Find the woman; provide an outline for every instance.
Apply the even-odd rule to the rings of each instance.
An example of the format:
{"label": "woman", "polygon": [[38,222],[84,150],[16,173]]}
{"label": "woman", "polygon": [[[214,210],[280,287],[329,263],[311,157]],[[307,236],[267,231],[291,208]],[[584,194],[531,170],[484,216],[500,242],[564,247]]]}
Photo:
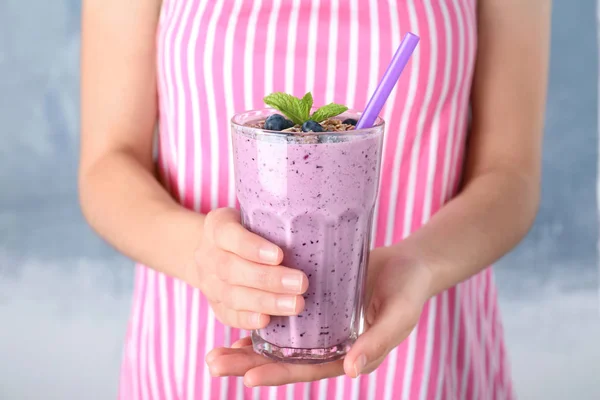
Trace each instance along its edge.
{"label": "woman", "polygon": [[[549,37],[550,1],[460,0],[341,1],[233,0],[87,0],[83,1],[81,203],[85,216],[98,233],[122,252],[137,261],[132,317],[128,330],[120,386],[120,399],[347,399],[485,399],[514,397],[491,269],[486,268],[520,241],[534,220],[539,196],[540,162]],[[409,30],[421,36],[421,44],[382,113],[387,123],[380,193],[367,290],[367,329],[342,361],[319,366],[276,364],[253,353],[239,329],[251,330],[267,325],[270,315],[293,315],[300,312],[307,277],[282,265],[282,250],[241,228],[236,210],[229,141],[229,119],[235,112],[263,107],[262,98],[275,90],[300,95],[311,90],[318,103],[336,102],[362,109],[402,37]],[[157,163],[153,157],[154,129],[159,126]]]}

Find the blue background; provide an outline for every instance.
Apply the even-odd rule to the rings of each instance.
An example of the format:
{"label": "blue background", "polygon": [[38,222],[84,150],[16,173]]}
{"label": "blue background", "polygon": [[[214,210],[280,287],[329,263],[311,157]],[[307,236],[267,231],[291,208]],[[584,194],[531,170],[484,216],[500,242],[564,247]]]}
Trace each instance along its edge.
{"label": "blue background", "polygon": [[[131,263],[118,255],[93,234],[82,219],[76,198],[76,176],[79,111],[79,0],[0,0],[0,399],[107,399],[115,397],[122,339],[129,310],[132,272]],[[550,83],[544,153],[543,201],[535,226],[525,241],[496,267],[516,387],[522,399],[600,399],[600,333],[596,242],[598,225],[596,198],[598,138],[597,131],[597,81],[596,8],[593,0],[554,0],[554,8]]]}

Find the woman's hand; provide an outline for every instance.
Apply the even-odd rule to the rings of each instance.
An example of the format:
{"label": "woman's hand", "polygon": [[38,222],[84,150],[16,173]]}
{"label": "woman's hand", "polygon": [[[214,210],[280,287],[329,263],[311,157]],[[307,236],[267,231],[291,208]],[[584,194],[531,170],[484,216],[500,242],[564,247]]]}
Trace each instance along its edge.
{"label": "woman's hand", "polygon": [[241,224],[239,211],[227,207],[209,212],[204,219],[204,232],[201,244],[195,255],[196,262],[194,268],[185,272],[185,280],[192,285],[198,287],[208,299],[219,321],[232,327],[249,330],[263,328],[269,323],[269,315],[282,316],[298,315],[304,307],[304,300],[301,295],[308,289],[308,279],[301,271],[280,266],[283,256],[282,250],[277,246],[245,229]]}
{"label": "woman's hand", "polygon": [[417,323],[424,305],[429,297],[431,284],[431,272],[417,260],[392,256],[389,249],[378,249],[371,252],[365,301],[366,307],[366,331],[359,338],[344,359],[332,363],[317,365],[304,365],[277,363],[253,352],[250,338],[241,339],[230,348],[217,348],[207,355],[206,361],[213,376],[244,376],[245,386],[275,386],[298,382],[308,382],[345,374],[352,378],[374,371],[383,361],[390,351],[406,339]]}

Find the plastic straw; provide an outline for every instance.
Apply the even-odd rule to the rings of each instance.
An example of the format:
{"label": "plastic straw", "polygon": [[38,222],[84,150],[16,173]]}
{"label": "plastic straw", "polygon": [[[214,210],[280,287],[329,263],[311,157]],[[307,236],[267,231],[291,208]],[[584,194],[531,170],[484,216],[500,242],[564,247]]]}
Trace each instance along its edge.
{"label": "plastic straw", "polygon": [[402,41],[384,75],[357,124],[355,129],[362,129],[372,127],[380,113],[391,92],[395,86],[402,72],[406,66],[420,39],[417,35],[408,32]]}

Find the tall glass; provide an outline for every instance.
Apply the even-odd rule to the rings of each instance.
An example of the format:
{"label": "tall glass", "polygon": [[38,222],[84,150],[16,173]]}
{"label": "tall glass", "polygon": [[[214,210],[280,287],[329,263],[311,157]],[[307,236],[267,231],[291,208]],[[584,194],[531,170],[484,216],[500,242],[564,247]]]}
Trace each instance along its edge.
{"label": "tall glass", "polygon": [[[272,317],[268,327],[251,333],[255,351],[280,361],[302,363],[320,363],[332,361],[343,357],[358,336],[373,214],[378,186],[384,121],[378,118],[374,127],[369,129],[322,133],[291,133],[267,131],[247,126],[251,122],[264,119],[275,111],[269,109],[240,113],[232,119],[233,156],[237,195],[240,204],[243,224],[246,228],[280,246],[284,252],[283,266],[301,269],[309,278],[309,287],[304,296],[305,308],[300,315],[292,317]],[[347,112],[339,118],[357,118],[357,112]]]}

